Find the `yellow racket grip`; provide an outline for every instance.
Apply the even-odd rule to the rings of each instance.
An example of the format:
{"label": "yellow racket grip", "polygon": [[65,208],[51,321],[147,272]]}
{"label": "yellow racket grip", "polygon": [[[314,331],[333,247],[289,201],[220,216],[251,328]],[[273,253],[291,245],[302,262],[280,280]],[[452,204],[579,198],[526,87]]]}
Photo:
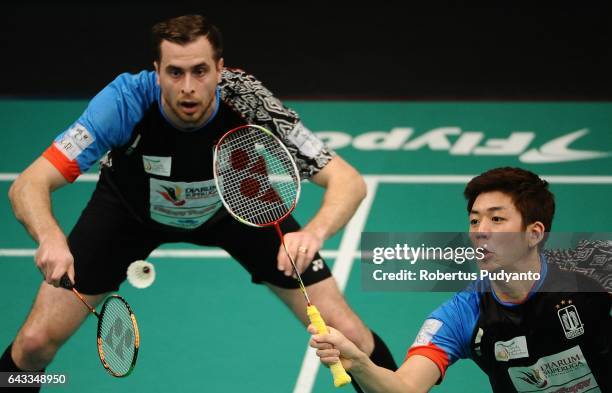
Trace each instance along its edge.
{"label": "yellow racket grip", "polygon": [[[345,385],[351,382],[351,378],[346,372],[340,361],[339,361],[330,365],[330,371],[331,371],[335,387],[340,387]],[[318,334],[325,334],[329,332],[326,325],[319,312],[315,305],[308,305],[307,308],[307,314],[311,323],[316,327]]]}

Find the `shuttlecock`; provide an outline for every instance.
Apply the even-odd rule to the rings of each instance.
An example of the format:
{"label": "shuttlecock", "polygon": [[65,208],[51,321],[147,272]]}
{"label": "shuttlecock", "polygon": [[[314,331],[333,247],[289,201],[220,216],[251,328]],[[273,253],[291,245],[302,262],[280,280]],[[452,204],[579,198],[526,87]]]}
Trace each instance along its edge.
{"label": "shuttlecock", "polygon": [[127,278],[129,283],[133,286],[140,289],[148,287],[154,282],[155,278],[155,272],[154,265],[146,261],[142,260],[138,260],[130,264],[127,270]]}

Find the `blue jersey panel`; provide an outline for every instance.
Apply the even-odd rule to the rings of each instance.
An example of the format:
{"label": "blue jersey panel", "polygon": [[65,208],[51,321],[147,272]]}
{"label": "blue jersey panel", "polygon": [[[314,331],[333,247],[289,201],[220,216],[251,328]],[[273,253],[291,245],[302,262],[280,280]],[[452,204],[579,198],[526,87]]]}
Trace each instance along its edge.
{"label": "blue jersey panel", "polygon": [[130,139],[134,127],[142,118],[146,110],[158,99],[160,92],[155,73],[151,71],[143,71],[137,74],[131,74],[125,73],[120,75],[93,98],[84,112],[74,124],[55,139],[56,143],[62,141],[67,133],[74,129],[85,129],[92,141],[85,147],[76,152],[75,157],[81,173],[86,171],[109,150],[126,144]]}

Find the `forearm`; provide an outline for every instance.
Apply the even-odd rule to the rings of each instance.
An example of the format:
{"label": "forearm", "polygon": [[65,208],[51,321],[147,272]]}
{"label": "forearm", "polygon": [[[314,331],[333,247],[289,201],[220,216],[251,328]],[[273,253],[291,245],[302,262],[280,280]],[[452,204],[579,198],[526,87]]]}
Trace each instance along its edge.
{"label": "forearm", "polygon": [[308,330],[313,336],[309,343],[311,347],[317,349],[316,353],[323,364],[330,365],[341,360],[346,370],[350,372],[364,392],[371,393],[427,393],[441,377],[441,372],[436,363],[425,356],[417,355],[408,357],[404,363],[395,372],[385,368],[377,366],[369,357],[339,331],[332,327],[328,327],[330,333],[319,335],[314,325],[309,325]]}
{"label": "forearm", "polygon": [[316,214],[304,228],[314,233],[320,238],[324,240],[332,236],[345,225],[351,218],[366,195],[366,186],[364,181],[360,174],[349,166],[338,173],[338,175],[329,177],[324,184],[319,183],[314,179],[315,183],[320,184],[326,188],[322,203],[320,208]]}
{"label": "forearm", "polygon": [[36,242],[40,243],[46,236],[64,234],[53,216],[51,206],[51,190],[46,182],[33,179],[19,177],[11,187],[9,191],[9,197],[15,216],[24,226]]}
{"label": "forearm", "polygon": [[350,370],[351,374],[357,381],[364,392],[369,393],[416,393],[417,391],[399,376],[397,373],[385,368],[376,366],[369,358],[365,357],[362,361],[354,364]]}

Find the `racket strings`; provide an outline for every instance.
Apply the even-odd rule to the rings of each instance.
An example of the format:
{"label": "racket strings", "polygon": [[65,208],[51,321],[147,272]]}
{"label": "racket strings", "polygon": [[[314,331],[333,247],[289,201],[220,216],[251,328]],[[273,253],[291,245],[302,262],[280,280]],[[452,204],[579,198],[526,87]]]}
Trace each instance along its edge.
{"label": "racket strings", "polygon": [[299,179],[291,158],[275,139],[257,129],[252,129],[247,127],[233,133],[224,139],[219,148],[218,152],[220,165],[218,170],[219,190],[226,203],[235,214],[244,220],[257,225],[264,224],[276,221],[285,215],[292,209],[299,191]]}
{"label": "racket strings", "polygon": [[116,374],[123,375],[129,373],[132,367],[136,349],[136,335],[132,318],[131,313],[125,304],[120,300],[116,298],[109,298],[105,305],[103,314],[100,321],[99,336],[102,346],[104,361],[111,371]]}

